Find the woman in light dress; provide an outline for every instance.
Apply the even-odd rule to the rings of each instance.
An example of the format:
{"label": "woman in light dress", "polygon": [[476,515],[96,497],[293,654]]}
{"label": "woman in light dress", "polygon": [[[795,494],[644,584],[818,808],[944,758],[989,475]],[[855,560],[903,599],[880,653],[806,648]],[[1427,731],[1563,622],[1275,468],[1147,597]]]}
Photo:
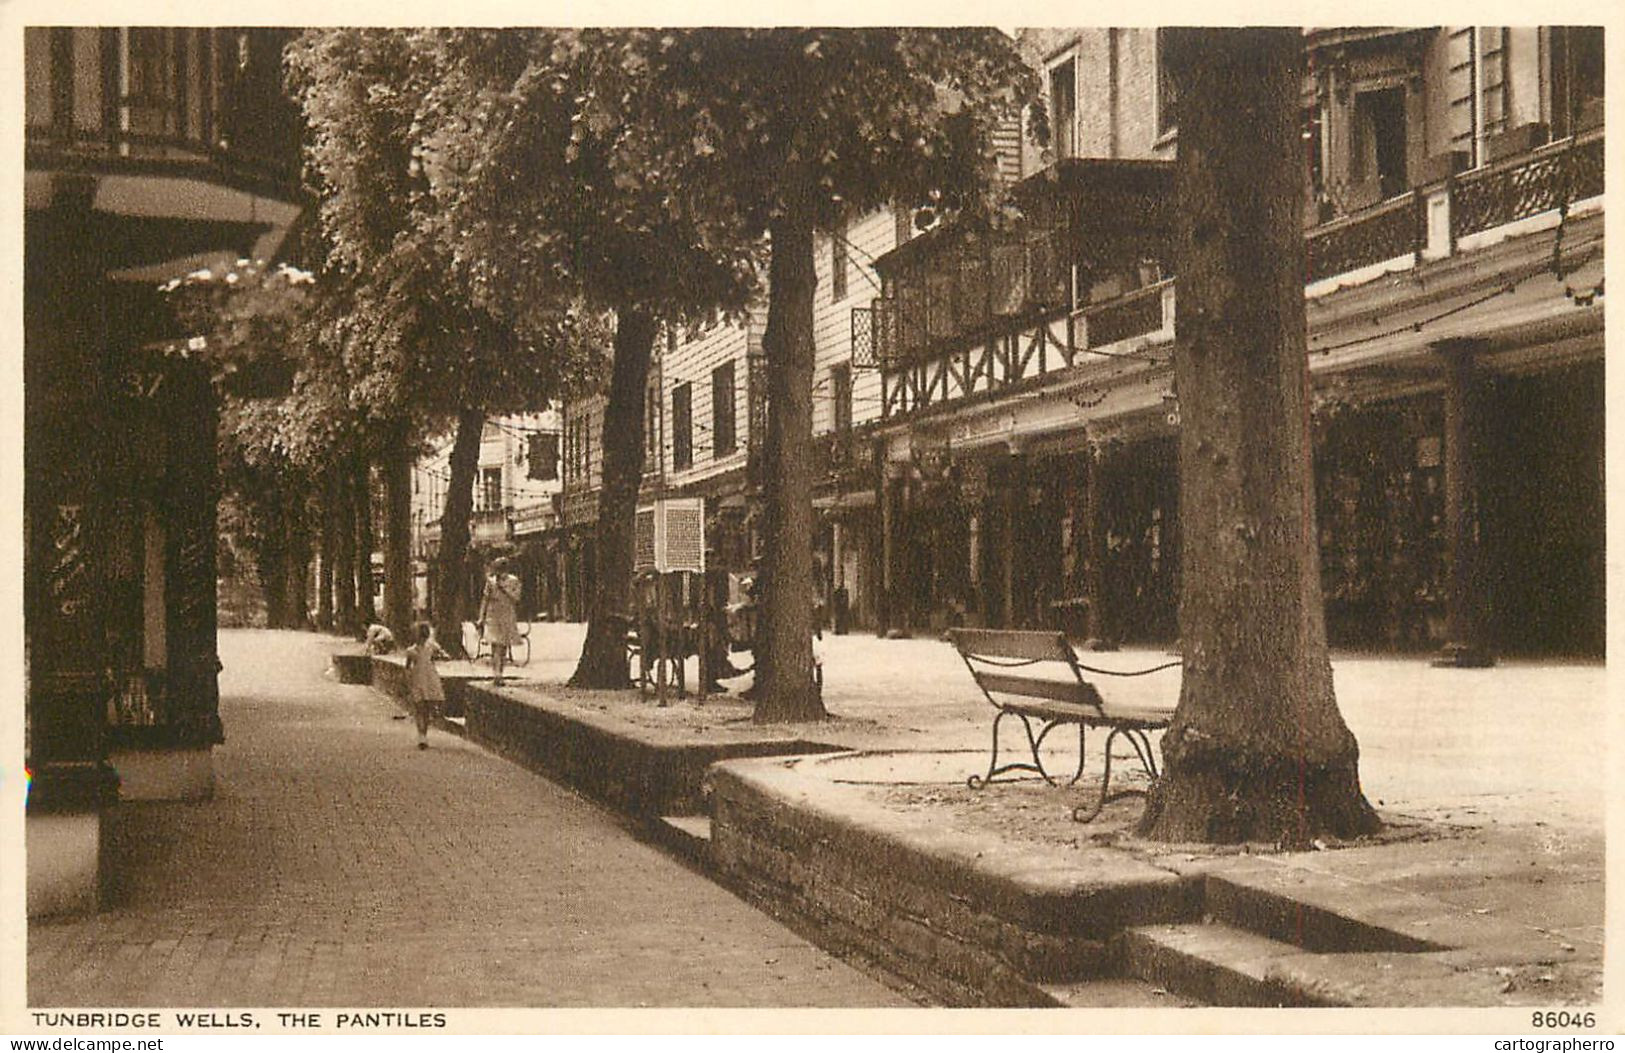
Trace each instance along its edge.
{"label": "woman in light dress", "polygon": [[479,624],[482,638],[491,648],[494,673],[493,686],[502,686],[509,649],[519,643],[520,638],[517,626],[517,609],[521,593],[521,586],[518,578],[511,573],[507,560],[498,560],[493,565],[492,571],[486,582],[481,605]]}

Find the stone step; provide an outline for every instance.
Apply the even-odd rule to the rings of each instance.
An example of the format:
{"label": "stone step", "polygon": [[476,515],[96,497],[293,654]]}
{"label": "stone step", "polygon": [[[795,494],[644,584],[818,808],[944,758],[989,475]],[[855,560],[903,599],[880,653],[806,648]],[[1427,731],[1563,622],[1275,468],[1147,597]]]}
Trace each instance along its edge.
{"label": "stone step", "polygon": [[1041,984],[1039,989],[1052,1000],[1054,1006],[1065,1008],[1186,1008],[1198,1006],[1202,1003],[1146,980],[1133,977],[1112,977],[1061,984]]}
{"label": "stone step", "polygon": [[703,869],[709,865],[712,820],[707,816],[680,815],[659,817],[653,825],[654,836],[659,843],[696,866]]}
{"label": "stone step", "polygon": [[1291,965],[1311,955],[1302,948],[1216,921],[1135,926],[1125,930],[1118,939],[1123,973],[1209,1005],[1257,1007],[1299,1006],[1336,1004],[1314,996],[1286,979]]}
{"label": "stone step", "polygon": [[1209,875],[1204,886],[1203,913],[1216,920],[1310,951],[1325,954],[1384,952],[1411,954],[1448,950],[1448,946],[1371,922],[1359,916],[1394,917],[1394,891],[1378,889],[1324,875],[1296,874],[1278,866],[1262,866],[1253,871],[1240,867],[1223,876]]}

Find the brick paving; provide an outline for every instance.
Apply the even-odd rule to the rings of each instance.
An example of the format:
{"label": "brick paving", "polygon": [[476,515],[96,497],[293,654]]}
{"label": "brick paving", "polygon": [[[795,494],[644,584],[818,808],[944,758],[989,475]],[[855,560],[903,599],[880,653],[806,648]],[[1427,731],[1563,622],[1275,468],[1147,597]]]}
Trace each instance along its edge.
{"label": "brick paving", "polygon": [[340,685],[320,673],[332,640],[294,633],[221,632],[223,717],[229,740],[215,751],[218,792],[210,802],[124,805],[116,819],[114,848],[124,880],[116,907],[90,918],[36,922],[28,930],[28,1001],[31,1006],[893,1006],[910,1004],[904,997],[814,946],[626,831],[612,815],[566,790],[457,739],[431,732],[432,749],[419,753],[410,720],[369,688]]}

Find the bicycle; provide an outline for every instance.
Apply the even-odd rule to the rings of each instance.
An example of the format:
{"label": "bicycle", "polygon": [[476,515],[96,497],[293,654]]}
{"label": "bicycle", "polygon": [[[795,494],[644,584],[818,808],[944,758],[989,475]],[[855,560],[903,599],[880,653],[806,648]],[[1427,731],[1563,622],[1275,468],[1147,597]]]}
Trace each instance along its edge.
{"label": "bicycle", "polygon": [[[463,628],[465,651],[470,657],[471,662],[490,659],[491,655],[490,646],[483,638],[478,626],[472,622],[463,622]],[[515,624],[519,633],[520,641],[509,649],[508,664],[517,667],[527,666],[531,658],[531,645],[530,636],[532,623],[528,621],[520,621]]]}

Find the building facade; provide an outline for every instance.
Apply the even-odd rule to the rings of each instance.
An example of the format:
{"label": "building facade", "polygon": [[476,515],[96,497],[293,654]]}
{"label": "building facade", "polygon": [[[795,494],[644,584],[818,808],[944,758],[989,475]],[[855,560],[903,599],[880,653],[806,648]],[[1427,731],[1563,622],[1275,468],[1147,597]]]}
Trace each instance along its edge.
{"label": "building facade", "polygon": [[[767,320],[761,305],[744,318],[671,333],[658,345],[645,396],[644,472],[640,505],[662,498],[704,498],[709,567],[729,573],[729,602],[739,602],[739,580],[755,572],[760,549],[761,442],[765,432],[765,378],[761,336]],[[897,245],[897,220],[888,210],[850,220],[838,231],[820,234],[816,243],[814,430],[808,449],[818,471],[814,502],[819,514],[814,556],[818,588],[827,611],[843,611],[842,627],[877,625],[879,526],[873,432],[881,413],[879,372],[854,344],[853,305],[867,302],[881,288],[873,261]],[[605,395],[596,394],[570,401],[564,409],[562,487],[557,538],[560,614],[574,620],[585,619],[592,588],[593,550],[601,475]]]}
{"label": "building facade", "polygon": [[[1329,632],[1335,646],[1448,654],[1468,663],[1498,652],[1600,655],[1603,632],[1602,30],[1584,26],[1309,30],[1302,101],[1309,336],[1321,550]],[[1019,40],[1041,72],[1053,137],[1044,149],[1011,131],[995,145],[1022,218],[998,227],[916,226],[906,216],[870,215],[819,241],[814,431],[820,586],[832,612],[845,607],[849,624],[887,631],[936,631],[955,624],[1061,629],[1104,645],[1176,641],[1180,562],[1178,455],[1172,165],[1178,143],[1178,87],[1161,60],[1162,32],[1151,27],[1025,30]],[[706,496],[716,559],[741,574],[755,558],[753,444],[761,430],[759,316],[669,344],[650,382],[644,495]],[[566,408],[561,525],[566,616],[584,618],[590,581],[603,403],[601,395]]]}
{"label": "building facade", "polygon": [[[1328,625],[1333,645],[1436,651],[1470,664],[1500,652],[1601,654],[1603,630],[1602,433],[1602,32],[1593,28],[1461,28],[1306,32],[1310,69],[1303,88],[1310,369],[1315,395],[1316,481]],[[1173,642],[1177,635],[1179,551],[1175,308],[1170,158],[1177,147],[1177,88],[1160,64],[1157,29],[1031,32],[1024,40],[1041,59],[1054,129],[1050,158],[1023,151],[1022,220],[1003,229],[933,229],[878,260],[883,294],[853,313],[881,363],[883,587],[889,624],[935,628],[956,623],[1059,628],[1101,641]]]}
{"label": "building facade", "polygon": [[212,791],[211,749],[222,737],[217,690],[215,401],[208,370],[189,353],[158,293],[160,283],[222,260],[271,259],[300,212],[296,115],[280,91],[282,31],[119,27],[32,27],[25,29],[24,518],[28,900],[30,914],[92,909],[104,884],[103,817],[118,800],[201,797]]}
{"label": "building facade", "polygon": [[[471,603],[480,597],[486,565],[499,555],[512,558],[523,587],[520,604],[521,618],[549,619],[558,617],[561,602],[556,590],[560,579],[553,545],[547,541],[557,526],[557,498],[561,490],[560,465],[561,417],[557,411],[507,415],[487,419],[482,432],[474,482],[469,557],[465,587]],[[414,464],[412,478],[412,523],[415,603],[420,617],[433,609],[436,597],[434,562],[440,550],[441,524],[449,482],[452,439],[449,435],[434,443],[430,452]]]}

